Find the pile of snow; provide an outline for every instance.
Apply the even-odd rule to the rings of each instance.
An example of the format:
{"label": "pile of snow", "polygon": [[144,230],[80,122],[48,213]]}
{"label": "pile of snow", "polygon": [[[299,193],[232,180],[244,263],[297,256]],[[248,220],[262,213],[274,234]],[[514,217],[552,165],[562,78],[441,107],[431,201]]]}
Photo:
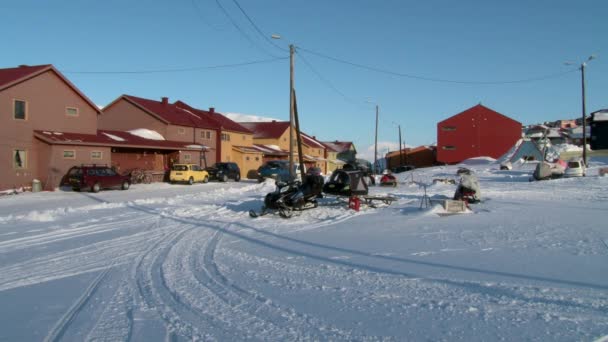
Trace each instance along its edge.
{"label": "pile of snow", "polygon": [[126,140],[122,138],[115,135],[114,135],[107,133],[103,132],[105,133],[102,133],[111,139],[115,140],[116,141],[124,141]]}
{"label": "pile of snow", "polygon": [[146,139],[155,140],[166,140],[161,134],[153,130],[146,129],[144,128],[139,128],[141,129],[136,129],[128,131],[129,133]]}
{"label": "pile of snow", "polygon": [[467,165],[487,165],[491,164],[496,163],[496,159],[489,157],[485,156],[487,157],[477,157],[468,159],[461,162],[460,164]]}

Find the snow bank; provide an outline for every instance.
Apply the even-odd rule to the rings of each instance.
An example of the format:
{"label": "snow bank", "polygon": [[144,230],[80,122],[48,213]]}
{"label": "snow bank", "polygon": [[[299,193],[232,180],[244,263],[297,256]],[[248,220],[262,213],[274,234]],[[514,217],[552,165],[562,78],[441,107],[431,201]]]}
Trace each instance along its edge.
{"label": "snow bank", "polygon": [[161,134],[155,131],[147,129],[141,128],[140,129],[136,129],[128,131],[128,132],[132,134],[146,139],[155,140],[166,140]]}

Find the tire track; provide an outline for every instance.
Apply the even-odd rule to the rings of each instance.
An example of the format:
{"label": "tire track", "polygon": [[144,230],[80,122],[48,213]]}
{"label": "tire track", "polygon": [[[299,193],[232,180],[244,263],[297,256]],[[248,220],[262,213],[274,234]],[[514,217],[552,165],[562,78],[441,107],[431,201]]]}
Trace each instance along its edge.
{"label": "tire track", "polygon": [[189,304],[182,299],[183,295],[171,289],[163,270],[163,265],[171,251],[186,234],[198,227],[190,227],[179,230],[165,239],[154,244],[142,258],[136,267],[136,285],[144,304],[144,310],[154,309],[164,324],[168,336],[176,334],[192,340],[243,340],[249,338],[236,332],[233,327],[227,328],[225,322],[221,321],[211,314]]}
{"label": "tire track", "polygon": [[68,311],[56,324],[47,335],[44,340],[46,342],[50,342],[59,341],[67,330],[73,320],[89,301],[97,289],[112,267],[108,267],[96,277],[83,294],[72,306]]}
{"label": "tire track", "polygon": [[194,273],[199,282],[210,289],[226,302],[232,309],[242,311],[260,322],[254,326],[259,330],[256,335],[265,340],[273,339],[286,340],[321,340],[334,339],[345,340],[355,338],[351,332],[346,332],[334,327],[329,326],[312,317],[295,312],[292,308],[283,308],[264,296],[250,292],[229,281],[220,271],[215,260],[215,253],[223,234],[221,230],[217,230],[213,237],[204,248],[203,258],[192,258],[193,269],[203,271]]}

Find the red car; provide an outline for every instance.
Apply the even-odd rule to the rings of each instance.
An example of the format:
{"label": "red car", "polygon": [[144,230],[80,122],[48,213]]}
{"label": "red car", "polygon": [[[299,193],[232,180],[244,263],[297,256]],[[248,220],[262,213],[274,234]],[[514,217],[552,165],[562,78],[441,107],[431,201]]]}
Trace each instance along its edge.
{"label": "red car", "polygon": [[127,175],[120,175],[113,169],[107,166],[93,165],[74,166],[69,170],[67,176],[68,182],[74,191],[80,191],[83,189],[88,189],[93,192],[98,192],[102,189],[111,188],[119,188],[126,191],[130,186],[130,177]]}

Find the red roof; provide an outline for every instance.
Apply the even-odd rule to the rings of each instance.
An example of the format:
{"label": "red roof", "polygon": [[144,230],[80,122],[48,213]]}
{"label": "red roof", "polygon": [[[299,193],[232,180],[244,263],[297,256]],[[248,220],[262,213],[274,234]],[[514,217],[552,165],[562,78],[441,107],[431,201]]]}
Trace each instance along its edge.
{"label": "red roof", "polygon": [[254,138],[265,139],[277,139],[281,137],[289,128],[289,122],[285,121],[279,121],[281,122],[274,121],[269,122],[249,122],[239,123],[243,126],[253,132]]}
{"label": "red roof", "polygon": [[[47,131],[35,130],[34,133],[36,137],[50,144],[57,144],[98,146],[121,147],[152,148],[159,149],[182,150],[201,150],[201,148],[196,147],[190,143],[164,140],[157,140],[149,139],[123,131],[103,130],[98,130],[96,134],[84,134],[64,132]],[[202,150],[208,150],[206,147]]]}
{"label": "red roof", "polygon": [[335,152],[342,152],[349,151],[351,147],[354,144],[351,142],[342,142],[335,140],[337,141],[331,142],[322,142],[323,144],[331,150]]}
{"label": "red roof", "polygon": [[252,134],[253,132],[247,128],[240,124],[233,121],[227,117],[222,114],[213,111],[209,111],[208,114],[212,116],[212,118],[219,122],[223,130],[233,131],[236,132]]}
{"label": "red roof", "polygon": [[54,73],[69,87],[95,110],[98,114],[101,112],[99,108],[60,72],[48,63],[47,65],[29,66],[24,65],[16,68],[12,68],[0,69],[0,91],[11,87],[15,85],[28,80],[46,72],[50,71]]}
{"label": "red roof", "polygon": [[118,102],[120,99],[124,99],[129,102],[137,106],[151,114],[157,117],[161,120],[169,124],[208,129],[219,129],[220,125],[216,121],[209,118],[204,118],[190,110],[185,108],[182,108],[175,103],[174,104],[137,97],[129,95],[122,95],[121,97],[107,106],[108,108]]}
{"label": "red roof", "polygon": [[216,123],[218,128],[219,129],[231,131],[251,134],[252,132],[238,123],[237,123],[220,113],[215,112],[214,108],[210,108],[210,110],[203,110],[192,107],[185,103],[181,101],[176,101],[175,105],[183,109],[194,113],[198,115],[205,120],[209,120]]}
{"label": "red roof", "polygon": [[275,146],[266,145],[258,144],[253,144],[253,147],[267,155],[284,156],[289,155],[289,151],[284,150],[275,148]]}
{"label": "red roof", "polygon": [[5,88],[21,82],[25,80],[35,76],[52,68],[52,65],[40,65],[36,66],[22,66],[15,68],[0,69],[0,90]]}
{"label": "red roof", "polygon": [[481,104],[478,104],[470,108],[439,122],[438,125],[449,122],[458,117],[464,117],[472,115],[477,115],[488,114],[498,116],[509,120],[518,123],[521,127],[521,123],[508,117],[505,115],[491,109]]}
{"label": "red roof", "polygon": [[326,148],[325,145],[313,138],[303,133],[301,134],[303,143],[309,146],[309,147],[325,149]]}

